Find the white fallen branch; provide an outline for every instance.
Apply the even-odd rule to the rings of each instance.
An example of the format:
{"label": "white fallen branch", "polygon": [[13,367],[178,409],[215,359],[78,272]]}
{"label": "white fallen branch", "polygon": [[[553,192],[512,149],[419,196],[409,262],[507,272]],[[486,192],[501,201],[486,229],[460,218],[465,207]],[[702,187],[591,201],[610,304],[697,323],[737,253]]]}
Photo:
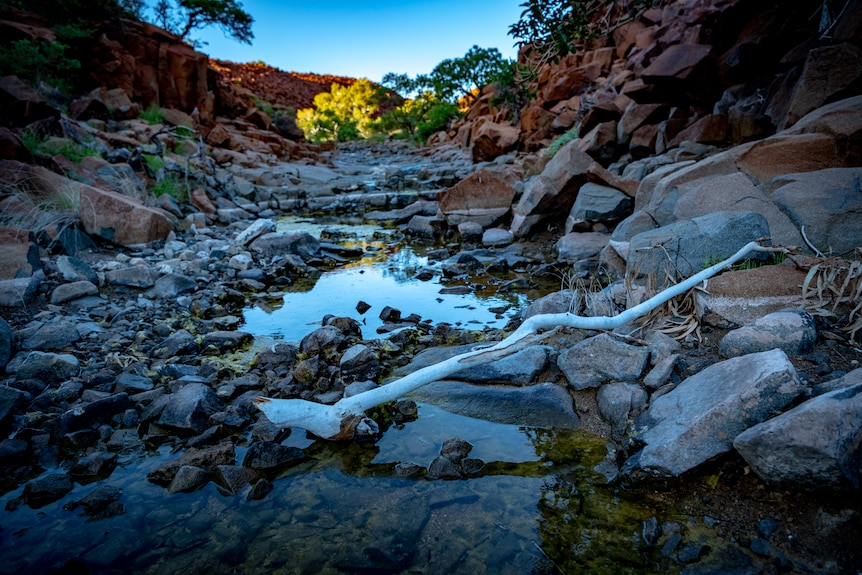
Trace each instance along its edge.
{"label": "white fallen branch", "polygon": [[363,423],[365,411],[382,404],[396,400],[425,385],[442,379],[466,367],[466,364],[481,363],[502,359],[547,336],[538,332],[559,327],[599,330],[614,329],[641,317],[677,296],[681,295],[753,252],[787,252],[786,248],[766,247],[751,241],[729,258],[703,270],[684,281],[670,287],[649,299],[615,316],[583,317],[569,313],[543,314],[529,317],[510,335],[498,343],[485,347],[481,347],[418,370],[392,383],[340,400],[332,406],[299,399],[275,399],[260,397],[255,404],[278,427],[304,429],[322,438],[337,440],[349,439],[371,428]]}

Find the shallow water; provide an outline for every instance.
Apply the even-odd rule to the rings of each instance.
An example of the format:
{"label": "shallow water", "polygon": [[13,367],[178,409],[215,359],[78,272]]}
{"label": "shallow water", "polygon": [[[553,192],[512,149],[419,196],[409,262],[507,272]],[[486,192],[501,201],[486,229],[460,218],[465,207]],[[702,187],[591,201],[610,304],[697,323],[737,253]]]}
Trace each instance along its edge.
{"label": "shallow water", "polygon": [[[361,258],[325,272],[315,282],[300,282],[275,299],[270,294],[254,302],[243,311],[243,330],[256,335],[296,342],[320,325],[324,314],[355,318],[362,326],[363,338],[379,337],[377,329],[383,325],[379,316],[384,307],[389,306],[402,311],[402,317],[415,313],[434,324],[445,323],[472,329],[501,328],[528,302],[530,294],[512,292],[501,295],[488,286],[474,283],[467,294],[440,293],[445,287],[466,287],[464,281],[443,282],[439,270],[431,280],[421,281],[414,276],[423,268],[439,269],[439,262],[429,262],[421,246],[393,246],[391,241],[373,235],[381,231],[379,227],[332,223],[321,224],[298,218],[287,218],[279,222],[279,230],[301,229],[318,237],[323,230],[355,234],[356,238],[340,243],[350,248],[361,248],[366,254]],[[359,313],[355,307],[360,300],[372,306],[364,313]]]}
{"label": "shallow water", "polygon": [[[284,442],[304,448],[310,459],[274,478],[275,489],[262,501],[246,501],[245,492],[228,496],[212,484],[192,494],[172,494],[146,480],[146,473],[174,457],[163,447],[157,456],[130,456],[102,483],[123,489],[124,516],[89,522],[77,511],[64,511],[62,506],[91,492],[94,485],[78,486],[67,497],[37,510],[24,507],[4,518],[0,535],[0,573],[50,572],[73,560],[85,561],[91,572],[192,573],[572,573],[649,573],[664,568],[640,537],[643,521],[657,512],[627,499],[625,493],[600,486],[590,469],[605,455],[604,441],[583,432],[528,429],[465,418],[423,404],[417,420],[388,430],[376,444],[338,444],[310,440],[298,432]],[[438,453],[443,441],[456,435],[476,446],[470,455],[486,462],[482,471],[466,480],[402,479],[395,474],[395,462],[413,462],[426,467]],[[19,493],[13,492],[0,499],[3,504]],[[245,448],[237,447],[237,459],[241,462]]]}

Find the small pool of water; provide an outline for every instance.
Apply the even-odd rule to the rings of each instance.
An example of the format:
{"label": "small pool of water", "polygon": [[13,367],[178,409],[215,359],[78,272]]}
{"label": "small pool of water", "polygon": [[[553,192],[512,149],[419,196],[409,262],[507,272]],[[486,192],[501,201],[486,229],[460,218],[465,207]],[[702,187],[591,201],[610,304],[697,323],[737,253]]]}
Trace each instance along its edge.
{"label": "small pool of water", "polygon": [[[625,492],[600,486],[590,469],[605,455],[604,441],[581,431],[532,429],[480,421],[421,405],[418,420],[388,430],[375,444],[345,444],[311,440],[297,431],[284,442],[303,448],[309,460],[271,477],[275,489],[261,501],[246,501],[246,491],[229,496],[211,483],[197,492],[172,494],[146,480],[146,474],[176,456],[166,446],[149,455],[127,455],[111,476],[100,484],[122,488],[123,515],[91,522],[78,511],[64,511],[63,506],[94,491],[95,485],[78,485],[65,498],[36,510],[25,507],[4,516],[0,536],[0,573],[51,573],[66,565],[86,565],[90,573],[172,573],[248,574],[376,573],[475,574],[630,573],[674,572],[674,565],[662,565],[657,549],[647,547],[640,536],[643,521],[657,513],[647,502],[631,501]],[[485,468],[469,479],[448,481],[398,477],[394,464],[409,461],[425,467],[437,456],[444,440],[457,436],[475,445],[470,456],[484,460]],[[0,498],[0,505],[20,494],[20,489]],[[239,444],[236,458],[241,463],[246,447]]]}
{"label": "small pool of water", "polygon": [[[384,324],[379,315],[386,306],[400,310],[403,318],[414,313],[433,324],[446,323],[471,329],[502,328],[528,303],[531,294],[518,292],[500,294],[491,286],[459,280],[445,281],[439,271],[441,262],[430,262],[424,254],[426,248],[398,245],[385,237],[386,231],[374,226],[345,223],[322,223],[296,218],[279,221],[279,230],[301,229],[319,237],[323,231],[347,234],[351,239],[339,243],[349,247],[362,249],[365,254],[360,260],[350,262],[323,273],[320,278],[312,282],[300,281],[276,298],[267,293],[243,310],[244,325],[242,329],[254,335],[289,341],[298,341],[319,326],[324,316],[329,314],[356,319],[362,326],[363,338],[380,337],[376,330]],[[436,270],[433,279],[421,280],[416,277],[419,271]],[[362,314],[356,309],[360,301],[371,307]],[[445,293],[453,288],[469,293]]]}

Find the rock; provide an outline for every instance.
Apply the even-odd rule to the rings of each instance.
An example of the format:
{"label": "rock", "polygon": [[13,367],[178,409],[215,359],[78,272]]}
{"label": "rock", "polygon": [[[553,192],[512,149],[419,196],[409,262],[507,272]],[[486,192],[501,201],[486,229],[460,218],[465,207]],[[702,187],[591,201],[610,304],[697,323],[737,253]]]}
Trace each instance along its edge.
{"label": "rock", "polygon": [[758,476],[768,483],[815,489],[860,489],[862,484],[862,387],[860,383],[813,398],[778,416],[751,427],[736,436],[733,445]]}
{"label": "rock", "polygon": [[200,349],[194,337],[186,329],[180,329],[169,336],[159,344],[152,349],[151,353],[153,357],[164,359],[195,353]]}
{"label": "rock", "polygon": [[[113,505],[121,498],[123,492],[120,488],[108,485],[101,485],[93,491],[76,502],[75,505],[82,507],[88,516],[110,517],[122,514],[122,505],[117,506]],[[120,513],[110,513],[111,509],[114,509]],[[107,510],[110,514],[104,515]]]}
{"label": "rock", "polygon": [[114,285],[141,288],[152,288],[159,276],[157,272],[148,266],[144,265],[136,265],[124,268],[110,270],[105,273],[105,281],[110,285]]}
{"label": "rock", "polygon": [[247,246],[253,241],[263,234],[276,232],[277,225],[273,220],[265,219],[258,219],[253,222],[235,238],[235,244],[243,246]]}
{"label": "rock", "polygon": [[255,441],[250,446],[242,462],[242,466],[259,470],[273,470],[282,468],[302,462],[306,459],[305,453],[297,447],[280,445],[276,443],[265,441]]}
{"label": "rock", "polygon": [[569,290],[564,290],[552,293],[542,297],[528,305],[521,313],[521,319],[524,320],[535,315],[546,314],[564,313],[569,312],[575,297],[574,291]]}
{"label": "rock", "polygon": [[312,257],[319,249],[319,241],[307,232],[296,230],[291,231],[266,233],[253,240],[249,245],[250,249],[259,253],[261,257],[271,258],[277,255],[296,254],[306,259]]}
{"label": "rock", "polygon": [[199,489],[208,483],[211,477],[211,473],[207,470],[199,467],[188,465],[184,465],[178,469],[167,488],[169,493],[173,493],[190,492]]}
{"label": "rock", "polygon": [[430,239],[434,239],[440,235],[440,227],[443,223],[442,219],[435,216],[414,215],[409,221],[406,226],[406,231],[411,234]]}
{"label": "rock", "polygon": [[263,499],[273,490],[274,486],[272,482],[265,478],[262,478],[253,485],[247,496],[247,500],[252,501]]}
{"label": "rock", "polygon": [[458,234],[462,240],[467,242],[474,241],[481,239],[484,231],[482,225],[474,221],[464,221],[457,225]]}
{"label": "rock", "polygon": [[699,119],[676,135],[668,144],[668,148],[676,148],[684,142],[691,142],[710,145],[720,145],[726,142],[728,138],[728,119],[726,115],[722,114],[709,114]]}
{"label": "rock", "polygon": [[494,383],[518,386],[525,386],[534,384],[538,375],[547,369],[553,349],[547,346],[531,346],[521,350],[510,356],[489,363],[479,364],[459,371],[449,376],[449,378],[476,384],[485,384]]}
{"label": "rock", "polygon": [[118,375],[115,381],[114,390],[117,393],[123,392],[133,394],[151,390],[155,387],[152,379],[146,377],[124,372]]}
{"label": "rock", "polygon": [[792,402],[804,390],[796,371],[783,351],[773,350],[730,359],[710,366],[680,383],[675,389],[655,399],[647,410],[636,422],[637,437],[647,445],[626,462],[624,471],[629,474],[642,472],[650,476],[661,477],[677,476],[717,455],[729,451],[735,438],[744,430],[763,421]]}
{"label": "rock", "polygon": [[611,236],[608,234],[596,232],[571,232],[561,237],[555,245],[557,256],[560,261],[571,262],[575,262],[597,256],[608,244]]}
{"label": "rock", "polygon": [[427,385],[411,393],[409,397],[415,401],[433,404],[453,413],[499,423],[542,427],[575,428],[579,427],[579,419],[574,410],[572,399],[564,387],[551,383],[544,383],[523,387],[513,387],[490,385],[478,386],[456,381],[439,381]]}
{"label": "rock", "polygon": [[599,386],[596,398],[599,415],[611,425],[612,438],[618,442],[622,441],[628,426],[629,418],[638,415],[647,404],[647,393],[639,386],[631,383],[614,382]]}
{"label": "rock", "polygon": [[336,327],[332,326],[324,326],[304,336],[300,343],[300,352],[309,355],[313,355],[322,354],[328,356],[335,352],[345,339],[344,333]]}
{"label": "rock", "polygon": [[212,354],[212,349],[217,354],[230,353],[248,346],[253,342],[254,338],[250,333],[238,331],[213,331],[205,334],[201,342],[201,345],[207,355]]}
{"label": "rock", "polygon": [[643,80],[648,83],[655,83],[665,81],[670,79],[683,80],[693,75],[698,66],[705,62],[712,51],[712,47],[708,45],[694,44],[669,46],[643,70],[642,75]]}
{"label": "rock", "polygon": [[649,360],[649,348],[633,346],[622,342],[607,334],[601,334],[585,340],[560,352],[557,362],[571,386],[577,390],[597,387],[605,382],[612,381],[631,382],[641,377]]}
{"label": "rock", "polygon": [[198,288],[197,282],[193,279],[184,275],[173,273],[169,273],[158,278],[151,289],[147,292],[147,296],[162,299],[174,299],[183,294],[194,293]]}
{"label": "rock", "polygon": [[0,157],[19,161],[23,162],[27,162],[31,160],[30,153],[24,145],[19,136],[9,129],[5,127],[0,127]]}
{"label": "rock", "polygon": [[47,353],[38,351],[31,351],[24,359],[15,372],[16,377],[20,380],[29,379],[38,379],[50,384],[64,381],[78,374],[80,368],[78,360],[75,356],[68,354]]}
{"label": "rock", "polygon": [[509,230],[498,228],[492,228],[485,230],[482,234],[482,245],[488,247],[499,247],[508,245],[514,242],[514,234]]}
{"label": "rock", "polygon": [[94,285],[98,284],[98,277],[89,264],[82,260],[65,255],[57,256],[56,262],[59,272],[67,282],[88,281]]}
{"label": "rock", "polygon": [[5,430],[8,422],[17,409],[23,406],[28,398],[26,393],[10,387],[0,387],[0,430]]}
{"label": "rock", "polygon": [[817,340],[817,331],[814,318],[805,309],[784,309],[764,316],[747,325],[727,333],[719,343],[719,352],[726,358],[775,349],[779,349],[790,355],[799,355],[809,351]]}
{"label": "rock", "polygon": [[132,405],[126,393],[118,393],[79,405],[63,413],[56,421],[56,431],[60,437],[77,431],[94,428],[99,425],[110,422],[115,415],[123,412]]}
{"label": "rock", "polygon": [[40,476],[26,483],[23,490],[23,497],[31,508],[38,508],[62,498],[72,490],[73,486],[69,476],[65,474],[53,473]]}
{"label": "rock", "polygon": [[25,339],[21,342],[21,348],[25,350],[57,350],[66,348],[77,341],[81,339],[81,337],[76,324],[63,318],[50,321],[41,326],[30,336]]}
{"label": "rock", "polygon": [[60,285],[52,291],[50,300],[52,304],[57,305],[65,303],[83,297],[99,295],[98,287],[89,281],[84,280]]}
{"label": "rock", "polygon": [[35,242],[35,237],[32,231],[17,228],[0,226],[0,280],[5,279],[28,278],[32,276],[34,272],[41,269],[38,247]]}
{"label": "rock", "polygon": [[88,454],[78,459],[76,463],[69,469],[69,475],[77,480],[101,477],[105,477],[110,474],[117,462],[117,454],[104,451],[98,451]]}
{"label": "rock", "polygon": [[846,89],[858,83],[862,77],[862,50],[848,42],[836,45],[814,48],[808,54],[800,76],[795,85],[791,97],[788,111],[783,121],[777,122],[780,130],[791,126],[808,113],[832,100]]}
{"label": "rock", "polygon": [[460,470],[456,464],[447,457],[441,455],[434,459],[429,466],[426,474],[426,478],[431,479],[460,479],[462,475]]}
{"label": "rock", "polygon": [[3,116],[16,126],[23,127],[43,119],[50,118],[59,119],[60,111],[47,103],[45,97],[27,83],[16,76],[11,75],[0,78],[0,106],[3,110]]}
{"label": "rock", "polygon": [[473,450],[473,445],[463,439],[457,438],[451,438],[444,441],[440,451],[440,455],[447,458],[455,464],[460,464],[469,454]]}
{"label": "rock", "polygon": [[437,200],[440,210],[450,226],[457,226],[464,222],[473,222],[487,228],[509,212],[515,193],[514,189],[492,173],[483,169],[462,180],[454,186],[437,194]]}
{"label": "rock", "polygon": [[228,441],[217,445],[200,449],[192,447],[187,449],[178,457],[161,465],[161,466],[147,474],[148,481],[165,486],[169,485],[181,468],[187,466],[199,467],[212,473],[221,465],[234,465],[236,460],[234,445]]}
{"label": "rock", "polygon": [[[804,173],[790,174],[777,177],[762,186],[770,198],[796,225],[803,226],[810,241],[824,253],[846,253],[862,245],[862,200],[858,191],[862,185],[862,168],[832,168]],[[793,245],[803,245],[799,242]]]}
{"label": "rock", "polygon": [[632,238],[629,244],[628,269],[640,278],[652,273],[660,287],[667,277],[686,278],[704,269],[710,261],[720,260],[733,254],[746,243],[769,235],[769,229],[765,217],[755,212],[716,212],[710,214],[679,222],[641,233]]}
{"label": "rock", "polygon": [[355,379],[366,380],[371,380],[376,379],[382,369],[373,351],[367,346],[363,344],[357,344],[347,349],[342,356],[339,362],[340,369],[343,376],[349,376]]}
{"label": "rock", "polygon": [[0,369],[5,368],[5,367],[13,355],[15,348],[14,346],[15,342],[14,333],[11,327],[4,319],[0,318]]}
{"label": "rock", "polygon": [[130,197],[115,192],[102,190],[84,184],[80,186],[81,207],[81,223],[88,234],[101,237],[116,244],[127,246],[146,244],[160,240],[164,240],[173,229],[174,222],[173,217],[160,209],[148,207]]}
{"label": "rock", "polygon": [[517,127],[486,121],[478,129],[472,139],[472,156],[474,162],[490,161],[515,149],[519,143],[520,129]]}
{"label": "rock", "polygon": [[233,494],[237,494],[245,486],[256,482],[262,478],[262,474],[257,470],[251,468],[234,465],[218,465],[214,481],[226,489]]}
{"label": "rock", "polygon": [[168,396],[169,400],[158,420],[158,425],[182,432],[191,433],[201,433],[209,427],[209,420],[210,416],[221,410],[221,405],[215,392],[209,387],[201,383],[189,383],[176,392]]}
{"label": "rock", "polygon": [[629,215],[633,202],[627,195],[613,188],[588,182],[582,186],[574,203],[566,221],[565,233],[568,234],[577,228],[577,231],[586,231],[591,223],[598,222],[612,222],[620,220]]}

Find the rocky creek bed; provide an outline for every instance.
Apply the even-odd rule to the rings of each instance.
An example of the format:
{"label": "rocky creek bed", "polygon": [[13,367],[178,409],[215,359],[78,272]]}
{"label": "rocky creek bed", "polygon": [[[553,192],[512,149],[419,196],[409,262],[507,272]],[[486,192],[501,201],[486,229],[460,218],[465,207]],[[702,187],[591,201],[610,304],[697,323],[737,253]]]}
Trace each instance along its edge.
{"label": "rocky creek bed", "polygon": [[[26,299],[24,307],[4,306],[0,342],[5,374],[0,394],[2,488],[0,526],[1,573],[43,572],[460,573],[847,573],[862,570],[859,480],[860,353],[829,318],[811,316],[799,303],[742,323],[704,317],[698,333],[679,342],[654,328],[624,329],[612,334],[563,329],[507,359],[468,369],[373,411],[380,432],[372,441],[337,443],[274,427],[253,405],[259,396],[311,399],[330,404],[482,343],[497,340],[530,314],[568,310],[576,298],[570,289],[581,279],[598,293],[583,303],[592,313],[613,315],[627,302],[625,282],[595,271],[598,250],[559,243],[554,229],[538,231],[520,241],[491,226],[447,226],[439,217],[436,192],[456,184],[526,169],[514,155],[475,167],[457,149],[442,147],[430,158],[403,147],[345,146],[328,166],[281,164],[237,172],[241,194],[209,216],[210,225],[173,231],[165,241],[134,249],[99,244],[67,254],[43,252],[40,274],[4,285],[4,297]],[[367,311],[350,289],[339,295],[356,313],[330,315],[335,301],[313,302],[318,321],[296,338],[248,331],[248,310],[285,308],[285,294],[313,285],[324,272],[353,265],[363,257],[387,259],[410,248],[425,254],[410,275],[452,293],[499,297],[493,325],[474,324],[467,306],[462,323],[435,320],[429,300],[398,308],[375,304]],[[299,226],[277,227],[279,213],[350,213],[383,230],[372,245],[341,229],[313,236]],[[808,461],[786,440],[814,433],[826,441]],[[804,415],[757,434],[752,431],[797,410]],[[720,309],[718,295],[708,294],[703,309]],[[362,323],[364,313],[380,318],[374,332]]]}

